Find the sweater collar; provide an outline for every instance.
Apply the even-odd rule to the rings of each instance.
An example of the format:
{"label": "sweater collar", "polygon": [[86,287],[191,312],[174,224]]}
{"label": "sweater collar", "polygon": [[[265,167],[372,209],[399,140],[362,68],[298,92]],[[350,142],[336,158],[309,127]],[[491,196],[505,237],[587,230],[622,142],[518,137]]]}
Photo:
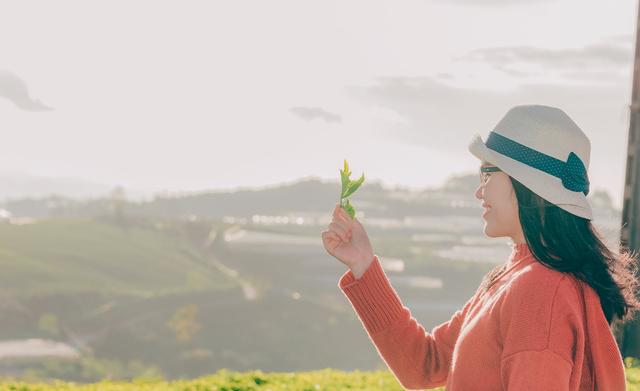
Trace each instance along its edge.
{"label": "sweater collar", "polygon": [[510,243],[511,251],[510,255],[507,262],[507,267],[510,267],[520,263],[524,265],[535,261],[535,258],[532,253],[527,243],[514,243]]}

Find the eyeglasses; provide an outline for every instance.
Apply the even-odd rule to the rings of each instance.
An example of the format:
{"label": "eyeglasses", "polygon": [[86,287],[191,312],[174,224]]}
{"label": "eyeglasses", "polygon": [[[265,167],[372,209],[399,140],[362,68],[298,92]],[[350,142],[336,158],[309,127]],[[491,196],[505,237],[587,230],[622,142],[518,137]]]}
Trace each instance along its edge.
{"label": "eyeglasses", "polygon": [[480,174],[479,172],[480,178],[480,186],[484,186],[489,178],[490,174],[488,173],[493,172],[498,172],[503,171],[497,167],[493,166],[490,167],[484,167],[480,168]]}

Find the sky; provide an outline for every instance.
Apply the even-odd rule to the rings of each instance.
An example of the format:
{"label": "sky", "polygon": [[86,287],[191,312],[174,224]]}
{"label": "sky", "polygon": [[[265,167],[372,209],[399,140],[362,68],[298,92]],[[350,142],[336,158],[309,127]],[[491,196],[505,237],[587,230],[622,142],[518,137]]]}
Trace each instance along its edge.
{"label": "sky", "polygon": [[622,203],[637,10],[635,1],[554,0],[288,1],[227,1],[39,1],[2,2],[0,22],[0,129],[4,142],[0,171],[85,180],[153,191],[197,191],[272,186],[311,177],[337,182],[344,158],[357,178],[364,172],[367,180],[415,189],[437,187],[453,176],[478,172],[479,162],[466,148],[475,132],[485,137],[513,105],[543,104],[562,108],[592,141],[589,175],[593,190],[607,189],[618,208]]}

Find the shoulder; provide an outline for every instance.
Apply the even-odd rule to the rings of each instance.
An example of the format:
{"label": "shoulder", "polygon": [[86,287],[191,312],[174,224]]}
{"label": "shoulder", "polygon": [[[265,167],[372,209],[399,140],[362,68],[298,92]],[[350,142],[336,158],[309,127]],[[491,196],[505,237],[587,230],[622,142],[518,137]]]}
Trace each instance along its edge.
{"label": "shoulder", "polygon": [[571,274],[558,271],[547,266],[537,261],[535,261],[515,272],[510,278],[505,293],[504,301],[503,305],[512,306],[517,306],[525,304],[530,308],[536,308],[536,306],[548,307],[552,304],[557,302],[561,304],[580,303],[579,286],[578,280]]}
{"label": "shoulder", "polygon": [[582,297],[579,291],[580,282],[576,277],[569,273],[560,272],[536,261],[519,270],[513,277],[506,290],[500,306],[500,333],[506,345],[509,345],[511,350],[539,350],[553,347],[558,339],[566,339],[565,343],[575,343],[571,339],[580,334],[583,327],[582,322]]}

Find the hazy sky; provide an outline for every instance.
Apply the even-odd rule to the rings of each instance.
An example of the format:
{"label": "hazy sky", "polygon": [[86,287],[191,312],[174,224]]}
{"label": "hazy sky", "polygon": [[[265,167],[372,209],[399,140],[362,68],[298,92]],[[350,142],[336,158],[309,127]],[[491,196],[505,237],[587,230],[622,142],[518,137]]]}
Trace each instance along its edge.
{"label": "hazy sky", "polygon": [[198,190],[271,185],[311,176],[338,181],[343,159],[347,158],[355,175],[365,172],[366,178],[416,188],[438,186],[449,176],[475,172],[479,162],[466,149],[474,132],[485,136],[512,105],[545,104],[562,108],[583,130],[593,142],[589,172],[592,189],[606,188],[620,207],[622,198],[637,7],[634,1],[427,0],[417,1],[243,1],[79,1],[3,2],[0,23],[0,127],[4,142],[0,169],[60,177],[77,177],[99,182],[155,190]]}

